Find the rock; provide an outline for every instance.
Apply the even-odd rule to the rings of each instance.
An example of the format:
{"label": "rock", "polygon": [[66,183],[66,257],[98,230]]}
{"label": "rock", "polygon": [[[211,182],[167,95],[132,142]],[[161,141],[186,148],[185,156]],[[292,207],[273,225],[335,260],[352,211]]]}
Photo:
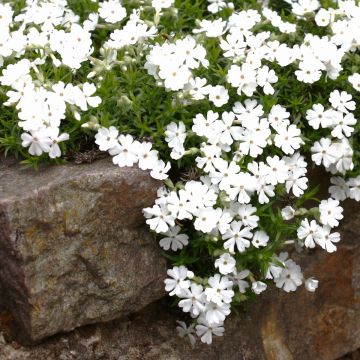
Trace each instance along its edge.
{"label": "rock", "polygon": [[321,281],[316,293],[309,293],[303,288],[294,293],[288,294],[275,288],[260,295],[258,303],[250,304],[249,308],[232,315],[226,322],[226,330],[224,338],[216,338],[213,344],[209,346],[198,343],[193,350],[186,341],[178,338],[175,331],[176,319],[181,319],[182,314],[175,309],[171,311],[167,299],[160,301],[125,319],[79,328],[68,334],[54,337],[32,348],[20,347],[8,340],[0,340],[0,359],[27,360],[104,360],[279,360],[334,360],[360,347],[360,245],[358,231],[360,224],[359,208],[347,207],[348,211],[352,210],[353,216],[342,228],[343,240],[336,253],[329,255],[320,249],[294,256],[302,266],[306,276],[313,275]]}
{"label": "rock", "polygon": [[38,341],[48,336],[86,324],[111,320],[139,310],[164,295],[163,282],[166,272],[166,264],[153,237],[147,231],[141,209],[153,204],[159,183],[151,179],[148,173],[135,168],[117,168],[108,158],[89,165],[65,165],[44,167],[39,171],[25,169],[11,160],[3,161],[0,167],[0,282],[3,289],[1,302],[10,309],[18,324],[19,334],[25,341]]}

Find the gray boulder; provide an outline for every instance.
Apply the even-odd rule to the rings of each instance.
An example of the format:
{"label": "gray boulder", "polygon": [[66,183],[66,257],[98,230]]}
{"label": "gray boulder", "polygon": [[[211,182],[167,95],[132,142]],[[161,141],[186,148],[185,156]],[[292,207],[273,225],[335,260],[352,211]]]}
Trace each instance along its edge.
{"label": "gray boulder", "polygon": [[34,342],[59,332],[68,331],[82,325],[114,319],[139,310],[164,295],[163,282],[166,272],[166,264],[152,235],[147,231],[141,209],[153,204],[159,183],[151,178],[148,173],[135,168],[119,168],[113,165],[109,159],[100,160],[91,165],[66,165],[45,167],[37,171],[23,168],[14,161],[1,159],[0,172],[0,282],[3,289],[0,302],[10,309],[18,325],[18,333],[23,340]]}

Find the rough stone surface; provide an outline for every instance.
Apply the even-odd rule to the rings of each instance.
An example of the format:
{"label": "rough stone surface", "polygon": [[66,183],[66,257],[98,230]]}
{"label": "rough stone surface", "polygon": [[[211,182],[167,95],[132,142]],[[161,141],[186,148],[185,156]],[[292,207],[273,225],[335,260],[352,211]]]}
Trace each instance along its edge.
{"label": "rough stone surface", "polygon": [[23,168],[15,162],[0,160],[0,239],[0,282],[3,288],[0,298],[10,310],[19,326],[18,334],[28,341],[36,341],[59,332],[71,330],[81,325],[114,319],[138,310],[163,296],[163,282],[166,266],[156,243],[145,227],[141,209],[153,203],[158,185],[147,173],[136,168],[121,169],[113,165],[108,158],[90,165],[66,165],[46,167],[38,171]]}
{"label": "rough stone surface", "polygon": [[191,360],[334,360],[360,347],[360,240],[358,232],[360,225],[359,208],[347,207],[347,212],[353,214],[349,222],[345,223],[342,229],[343,240],[337,252],[330,255],[320,250],[311,251],[311,254],[294,255],[302,266],[306,276],[313,275],[320,280],[320,287],[316,293],[308,293],[303,288],[292,294],[287,294],[276,289],[262,294],[258,303],[252,304],[248,310],[231,316],[226,323],[226,330],[224,338],[216,338],[212,346],[199,345],[193,350],[188,344],[177,337],[174,329],[176,325],[175,321],[181,314],[170,311],[166,299],[151,305],[138,313],[125,319],[79,328],[66,335],[56,336],[42,344],[31,348],[25,348],[12,341],[11,326],[11,319],[7,313],[0,314],[0,321],[6,340],[0,336],[0,360]]}

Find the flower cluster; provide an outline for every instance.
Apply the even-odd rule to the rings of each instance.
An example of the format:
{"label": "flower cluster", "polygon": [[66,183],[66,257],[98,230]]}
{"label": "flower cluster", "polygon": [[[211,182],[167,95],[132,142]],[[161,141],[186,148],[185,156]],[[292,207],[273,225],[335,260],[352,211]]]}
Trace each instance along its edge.
{"label": "flower cluster", "polygon": [[[110,154],[115,165],[122,167],[137,166],[163,182],[154,205],[143,210],[149,228],[154,232],[170,263],[164,288],[191,320],[189,327],[182,321],[177,322],[179,335],[194,344],[197,336],[209,345],[215,336],[223,336],[225,329],[225,320],[235,307],[258,296],[272,285],[286,292],[292,292],[302,285],[313,293],[319,282],[310,274],[304,274],[292,257],[293,252],[311,253],[314,248],[331,253],[337,250],[340,234],[337,229],[343,217],[341,202],[348,198],[360,201],[360,157],[359,124],[360,108],[356,102],[360,89],[360,5],[354,0],[323,1],[313,0],[255,1],[243,8],[238,3],[225,0],[209,0],[205,2],[162,0],[108,0],[104,1],[29,0],[0,5],[0,96],[4,105],[0,120],[0,149],[22,155],[29,165],[95,147]],[[312,165],[321,165],[330,176],[329,197],[314,203],[317,187]]]}
{"label": "flower cluster", "polygon": [[312,160],[318,165],[323,164],[326,170],[334,174],[338,173],[343,174],[354,168],[354,164],[352,160],[353,154],[353,150],[348,139],[354,131],[354,127],[357,123],[354,114],[349,111],[355,110],[355,103],[352,99],[351,95],[344,91],[340,92],[336,89],[330,95],[331,108],[326,110],[322,104],[314,104],[312,109],[308,110],[306,118],[314,129],[319,129],[319,127],[332,129],[331,136],[324,137],[315,143],[311,149],[312,153]]}
{"label": "flower cluster", "polygon": [[152,143],[148,142],[140,142],[136,140],[130,135],[119,134],[118,130],[114,127],[110,127],[109,129],[105,128],[100,128],[95,136],[95,142],[101,151],[108,151],[113,157],[113,163],[121,167],[131,167],[136,164],[141,170],[151,170],[151,176],[156,179],[163,180],[168,178],[168,172],[170,168],[170,162],[166,163],[162,160],[160,160],[158,151],[152,148]]}
{"label": "flower cluster", "polygon": [[[88,60],[89,55],[94,51],[89,26],[79,24],[79,17],[72,12],[66,1],[40,2],[28,2],[27,6],[16,16],[8,3],[0,6],[2,36],[0,54],[1,63],[7,59],[20,58],[14,63],[9,63],[2,71],[0,83],[6,90],[7,99],[2,105],[16,108],[18,115],[18,126],[25,131],[21,136],[23,146],[29,148],[29,154],[39,156],[43,153],[48,153],[50,158],[56,158],[61,156],[59,143],[69,139],[69,133],[60,133],[61,122],[65,120],[68,110],[77,121],[81,117],[80,113],[91,108],[96,108],[101,102],[101,98],[95,95],[96,85],[86,82],[74,85],[70,82],[56,81],[48,82],[43,73],[38,68],[46,62],[51,62],[55,68],[63,66],[73,70],[79,69],[82,63]],[[35,52],[38,56],[31,60],[31,54]]]}

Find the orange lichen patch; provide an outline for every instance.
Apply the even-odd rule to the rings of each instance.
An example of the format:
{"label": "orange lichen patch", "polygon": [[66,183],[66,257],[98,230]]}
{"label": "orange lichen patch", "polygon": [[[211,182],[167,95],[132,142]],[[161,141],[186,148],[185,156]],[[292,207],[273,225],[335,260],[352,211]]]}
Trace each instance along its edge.
{"label": "orange lichen patch", "polygon": [[294,359],[286,343],[286,339],[282,331],[282,327],[278,323],[278,315],[273,307],[268,313],[262,324],[261,328],[261,332],[263,345],[267,360],[294,360]]}
{"label": "orange lichen patch", "polygon": [[[312,352],[318,354],[320,359],[332,359],[337,358],[342,355],[344,348],[351,349],[357,349],[360,345],[360,336],[354,336],[354,334],[359,333],[358,322],[356,311],[350,308],[333,306],[325,308],[322,313],[315,317],[311,322],[311,328],[317,329],[313,333],[314,337],[312,344]],[[358,338],[357,343],[354,343],[354,338]]]}

